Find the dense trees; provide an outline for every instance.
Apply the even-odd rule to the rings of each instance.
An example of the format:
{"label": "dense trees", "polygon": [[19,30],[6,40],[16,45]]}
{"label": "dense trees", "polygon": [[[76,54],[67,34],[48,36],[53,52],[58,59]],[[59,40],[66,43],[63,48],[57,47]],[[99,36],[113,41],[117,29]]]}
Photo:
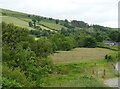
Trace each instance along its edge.
{"label": "dense trees", "polygon": [[109,37],[110,37],[112,41],[118,41],[119,32],[117,31],[111,31],[109,35]]}
{"label": "dense trees", "polygon": [[84,47],[88,47],[93,48],[97,46],[96,40],[95,39],[91,37],[87,37],[84,42]]}
{"label": "dense trees", "polygon": [[[50,41],[47,40],[49,39],[42,38],[37,41],[36,42],[32,36],[31,38],[29,31],[23,28],[18,27],[13,25],[14,24],[8,24],[2,23],[3,33],[3,45],[2,49],[3,67],[4,86],[9,87],[9,85],[10,83],[12,87],[13,86],[16,84],[16,86],[40,86],[41,82],[41,79],[49,73],[50,73],[50,70],[52,70],[52,65],[54,65],[50,63],[52,63],[47,56],[48,55],[52,53],[51,45]],[[38,61],[41,60],[44,59],[42,62],[48,63],[46,64],[48,65],[44,64],[41,65],[41,61]],[[8,81],[10,82],[7,82]]]}
{"label": "dense trees", "polygon": [[35,52],[36,56],[41,57],[47,57],[47,54],[48,56],[51,52],[52,54],[52,45],[48,39],[44,38],[41,38],[36,41],[32,43],[31,48],[34,52]]}
{"label": "dense trees", "polygon": [[71,23],[72,26],[75,27],[85,28],[89,26],[88,24],[82,21],[72,20]]}

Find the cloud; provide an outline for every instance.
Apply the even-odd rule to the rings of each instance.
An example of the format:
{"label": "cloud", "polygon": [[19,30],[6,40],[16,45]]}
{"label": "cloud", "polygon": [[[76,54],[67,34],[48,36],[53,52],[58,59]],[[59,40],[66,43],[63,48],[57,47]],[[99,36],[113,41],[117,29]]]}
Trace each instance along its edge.
{"label": "cloud", "polygon": [[73,20],[73,19],[85,21],[90,23],[91,24],[98,24],[106,26],[115,27],[117,27],[118,12],[117,10],[118,6],[118,2],[119,0],[86,0],[0,0],[1,7],[3,8],[10,9],[18,11],[26,12],[28,13],[35,14],[48,17],[56,18],[60,19],[64,19]]}

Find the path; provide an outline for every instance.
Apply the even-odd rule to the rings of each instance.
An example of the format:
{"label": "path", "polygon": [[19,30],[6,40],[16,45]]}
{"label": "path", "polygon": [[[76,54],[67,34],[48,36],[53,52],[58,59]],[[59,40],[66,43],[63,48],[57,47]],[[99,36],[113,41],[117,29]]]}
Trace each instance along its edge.
{"label": "path", "polygon": [[[114,78],[107,80],[104,81],[104,83],[110,87],[118,87],[119,85],[119,89],[120,89],[120,84],[118,84],[119,82],[117,81],[120,81],[120,77],[118,78]],[[120,70],[117,69],[119,69],[118,66],[119,68],[120,66],[119,66],[117,65],[119,64],[120,65],[120,62],[119,61],[116,65],[116,70],[120,72]]]}

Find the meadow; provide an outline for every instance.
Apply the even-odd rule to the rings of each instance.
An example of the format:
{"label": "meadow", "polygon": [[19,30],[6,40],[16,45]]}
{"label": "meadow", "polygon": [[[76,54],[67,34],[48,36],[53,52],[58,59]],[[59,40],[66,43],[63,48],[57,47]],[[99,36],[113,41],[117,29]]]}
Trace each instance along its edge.
{"label": "meadow", "polygon": [[94,60],[99,59],[104,59],[104,58],[106,54],[110,54],[112,51],[108,49],[96,48],[76,48],[70,51],[57,51],[55,54],[51,55],[51,57],[55,63],[70,63],[77,62]]}
{"label": "meadow", "polygon": [[[108,87],[102,82],[107,79],[116,77],[118,76],[117,72],[115,72],[113,64],[114,65],[116,61],[117,52],[108,49],[98,48],[77,48],[70,51],[60,51],[52,55],[51,56],[56,67],[55,66],[56,71],[54,73],[43,79],[44,83],[43,81],[42,86],[57,87]],[[113,56],[114,62],[107,62],[104,57],[105,57],[106,54],[111,55]]]}

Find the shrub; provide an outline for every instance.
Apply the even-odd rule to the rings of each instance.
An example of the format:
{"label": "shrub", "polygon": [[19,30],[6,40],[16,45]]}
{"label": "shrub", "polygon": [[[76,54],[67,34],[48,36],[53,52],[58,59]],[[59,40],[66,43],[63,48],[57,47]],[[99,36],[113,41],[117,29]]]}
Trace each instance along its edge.
{"label": "shrub", "polygon": [[108,59],[108,55],[105,55],[105,59]]}
{"label": "shrub", "polygon": [[6,88],[7,89],[7,88],[18,87],[22,87],[22,85],[14,80],[11,80],[7,78],[3,77],[2,80],[2,88]]}
{"label": "shrub", "polygon": [[18,83],[25,87],[26,85],[26,87],[30,86],[34,86],[34,83],[33,82],[28,80],[26,77],[25,73],[22,71],[21,70],[19,67],[14,69],[13,68],[9,68],[6,64],[4,66],[3,64],[2,74],[3,72],[3,77],[4,77],[12,81],[12,84],[14,80],[15,83]]}

